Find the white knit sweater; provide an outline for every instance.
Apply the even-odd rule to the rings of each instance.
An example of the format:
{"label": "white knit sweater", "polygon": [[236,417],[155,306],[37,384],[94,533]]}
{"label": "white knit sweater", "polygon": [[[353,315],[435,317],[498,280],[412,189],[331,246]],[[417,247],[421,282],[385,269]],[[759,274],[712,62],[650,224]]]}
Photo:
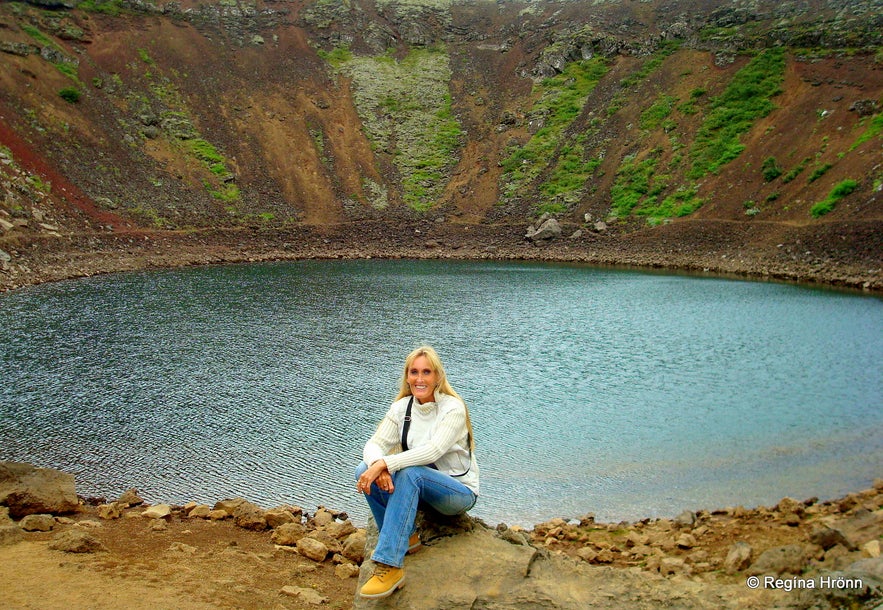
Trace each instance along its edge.
{"label": "white knit sweater", "polygon": [[381,458],[385,460],[391,474],[409,466],[435,464],[439,471],[451,475],[462,475],[455,478],[478,495],[479,491],[479,471],[474,454],[470,455],[465,405],[455,397],[435,391],[435,402],[420,403],[415,399],[412,406],[411,421],[407,441],[409,449],[402,452],[401,436],[407,405],[411,397],[405,397],[393,403],[371,438],[364,447],[363,460],[369,465]]}

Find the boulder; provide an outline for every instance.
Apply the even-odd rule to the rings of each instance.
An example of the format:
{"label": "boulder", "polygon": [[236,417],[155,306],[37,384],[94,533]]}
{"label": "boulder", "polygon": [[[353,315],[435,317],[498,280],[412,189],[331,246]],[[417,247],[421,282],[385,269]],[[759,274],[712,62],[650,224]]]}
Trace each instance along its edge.
{"label": "boulder", "polygon": [[323,543],[313,538],[305,537],[297,541],[296,546],[299,553],[304,556],[317,562],[321,562],[325,560],[329,552],[328,547]]}
{"label": "boulder", "polygon": [[[452,523],[419,530],[426,546],[421,552],[405,557],[406,586],[384,600],[369,600],[354,596],[354,610],[405,609],[438,610],[456,608],[495,608],[511,610],[534,610],[543,608],[620,610],[624,608],[679,608],[685,610],[708,608],[740,610],[746,607],[769,607],[769,604],[752,603],[755,593],[745,587],[744,582],[727,585],[662,578],[659,573],[591,565],[529,545],[513,544],[502,538],[502,532],[489,528],[480,521],[466,516]],[[666,570],[683,575],[689,574],[691,567],[678,558],[666,563]],[[373,562],[365,561],[362,565],[358,588],[373,574]],[[377,541],[377,528],[369,520],[367,557]],[[432,537],[442,531],[447,532],[446,536]]]}
{"label": "boulder", "polygon": [[49,514],[32,514],[26,516],[20,521],[19,526],[25,531],[33,532],[34,531],[40,531],[44,532],[51,531],[54,527],[56,522],[54,516]]}
{"label": "boulder", "polygon": [[306,603],[317,606],[327,604],[328,598],[321,595],[315,590],[313,589],[291,585],[285,586],[281,589],[282,594],[301,600]]}
{"label": "boulder", "polygon": [[810,534],[809,538],[810,542],[821,547],[826,551],[834,547],[839,544],[847,547],[852,546],[850,542],[841,531],[824,525],[815,528]]}
{"label": "boulder", "polygon": [[562,232],[562,228],[557,220],[552,217],[541,223],[535,230],[532,226],[525,235],[526,239],[533,242],[538,242],[549,241],[561,236]]}
{"label": "boulder", "polygon": [[282,525],[295,522],[299,517],[296,518],[292,511],[283,507],[278,507],[267,511],[263,514],[268,527],[269,527],[274,529]]}
{"label": "boulder", "polygon": [[17,525],[0,525],[0,547],[16,544],[24,539],[24,534],[22,529]]}
{"label": "boulder", "polygon": [[158,504],[150,507],[141,513],[143,517],[151,519],[171,519],[171,506],[167,504]]}
{"label": "boulder", "polygon": [[292,546],[296,545],[298,541],[306,535],[306,527],[300,523],[287,523],[275,528],[271,535],[272,541],[276,544],[286,546]]}
{"label": "boulder", "polygon": [[38,468],[30,464],[13,462],[0,462],[0,504],[8,507],[10,517],[20,518],[30,514],[62,514],[74,512],[79,508],[79,502],[75,489],[74,476],[52,469]]}
{"label": "boulder", "polygon": [[752,547],[747,543],[743,541],[738,541],[730,547],[724,563],[724,570],[729,574],[744,570],[750,566],[751,559],[753,551]]}
{"label": "boulder", "polygon": [[210,518],[212,510],[208,505],[202,504],[198,504],[191,509],[187,514],[189,518],[197,518],[206,519]]}
{"label": "boulder", "polygon": [[239,504],[235,507],[232,514],[236,525],[245,529],[257,531],[262,531],[267,529],[268,525],[264,510],[257,505],[247,501]]}
{"label": "boulder", "polygon": [[366,550],[367,538],[365,530],[361,529],[354,532],[347,537],[343,544],[342,553],[343,556],[357,564],[361,564],[364,560],[366,555]]}
{"label": "boulder", "polygon": [[100,518],[109,520],[114,519],[119,519],[122,515],[122,506],[116,502],[112,502],[107,504],[99,505],[96,510],[97,514]]}
{"label": "boulder", "polygon": [[50,543],[49,548],[55,550],[72,553],[92,553],[107,550],[97,539],[87,532],[75,529],[63,532],[57,535]]}
{"label": "boulder", "polygon": [[780,547],[774,547],[763,552],[747,571],[748,575],[763,575],[774,574],[779,575],[788,573],[797,575],[801,574],[807,563],[805,550],[802,545],[794,544]]}
{"label": "boulder", "polygon": [[125,508],[141,505],[145,502],[140,496],[136,488],[131,488],[125,492],[117,499],[116,503]]}

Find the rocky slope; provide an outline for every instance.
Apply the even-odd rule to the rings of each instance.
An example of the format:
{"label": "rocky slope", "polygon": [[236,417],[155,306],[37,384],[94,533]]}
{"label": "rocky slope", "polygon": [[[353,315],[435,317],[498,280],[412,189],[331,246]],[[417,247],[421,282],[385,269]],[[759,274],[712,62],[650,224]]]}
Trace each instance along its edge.
{"label": "rocky slope", "polygon": [[[274,257],[293,231],[322,243],[326,228],[341,238],[349,250],[288,247],[288,256],[351,255],[408,249],[402,222],[438,228],[436,255],[464,256],[444,236],[480,226],[485,240],[457,240],[473,255],[495,242],[510,244],[511,258],[558,258],[709,270],[880,288],[883,157],[881,153],[881,10],[876,0],[734,1],[693,2],[689,0],[516,2],[411,0],[159,2],[148,0],[36,0],[0,4],[0,283],[5,288],[40,280],[155,264]],[[545,212],[562,224],[565,236],[525,244],[526,227]],[[146,238],[171,247],[154,263],[128,251]]]}

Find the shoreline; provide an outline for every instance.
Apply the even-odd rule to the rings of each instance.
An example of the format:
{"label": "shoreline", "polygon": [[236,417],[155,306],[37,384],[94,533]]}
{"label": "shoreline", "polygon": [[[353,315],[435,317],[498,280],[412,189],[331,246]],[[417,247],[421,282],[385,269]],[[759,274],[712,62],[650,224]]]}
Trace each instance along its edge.
{"label": "shoreline", "polygon": [[[460,580],[449,575],[442,578],[445,590],[500,591],[498,578],[511,578],[540,592],[557,590],[562,578],[593,597],[591,607],[672,607],[695,608],[843,607],[845,600],[870,604],[849,607],[874,607],[882,599],[883,479],[876,479],[871,487],[828,500],[783,498],[770,506],[686,510],[674,518],[645,518],[631,522],[603,523],[590,514],[567,521],[557,517],[529,528],[490,525],[471,517],[439,522],[424,513],[417,517],[424,550],[405,561],[410,579],[428,584],[449,568],[451,554],[466,553],[475,576]],[[371,564],[372,529],[355,527],[346,513],[320,506],[310,510],[288,505],[264,509],[243,498],[222,499],[211,505],[192,502],[182,505],[146,504],[134,488],[114,500],[78,496],[63,510],[40,509],[42,513],[5,519],[0,547],[0,560],[16,564],[16,583],[8,592],[11,601],[29,607],[37,581],[54,591],[45,608],[87,607],[96,590],[136,608],[162,598],[164,606],[186,609],[255,607],[306,608],[322,603],[337,607],[361,607],[355,593]],[[405,608],[414,592],[397,594]],[[848,578],[849,586],[825,582],[833,578]],[[526,557],[537,569],[523,572]],[[513,576],[499,575],[498,563]]]}
{"label": "shoreline", "polygon": [[[676,248],[667,246],[670,240],[640,231],[603,234],[585,233],[576,225],[567,227],[564,232],[578,237],[562,237],[548,243],[534,244],[524,239],[521,225],[472,225],[409,221],[400,223],[349,223],[269,229],[251,227],[186,231],[159,231],[139,230],[56,236],[19,236],[0,245],[11,256],[0,272],[0,292],[32,285],[112,273],[223,264],[296,261],[301,260],[416,259],[537,262],[586,265],[595,267],[702,276],[749,281],[770,281],[874,295],[883,294],[883,260],[865,261],[864,265],[847,259],[823,264],[814,254],[804,261],[791,252],[792,247],[777,243],[772,254],[766,246],[753,246],[741,240],[757,238],[743,235],[740,241],[718,242],[727,222],[693,221],[687,233],[703,243],[683,242]],[[760,227],[761,232],[783,229],[778,226]],[[681,226],[674,233],[684,233]]]}

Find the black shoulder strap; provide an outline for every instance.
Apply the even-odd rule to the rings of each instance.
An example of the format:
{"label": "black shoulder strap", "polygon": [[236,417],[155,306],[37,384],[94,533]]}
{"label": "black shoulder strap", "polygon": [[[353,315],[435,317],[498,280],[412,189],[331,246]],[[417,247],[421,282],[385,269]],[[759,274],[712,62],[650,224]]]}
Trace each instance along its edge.
{"label": "black shoulder strap", "polygon": [[408,450],[407,437],[409,430],[411,422],[411,417],[412,407],[414,398],[412,394],[408,403],[404,419],[401,438],[401,444],[403,452]]}

